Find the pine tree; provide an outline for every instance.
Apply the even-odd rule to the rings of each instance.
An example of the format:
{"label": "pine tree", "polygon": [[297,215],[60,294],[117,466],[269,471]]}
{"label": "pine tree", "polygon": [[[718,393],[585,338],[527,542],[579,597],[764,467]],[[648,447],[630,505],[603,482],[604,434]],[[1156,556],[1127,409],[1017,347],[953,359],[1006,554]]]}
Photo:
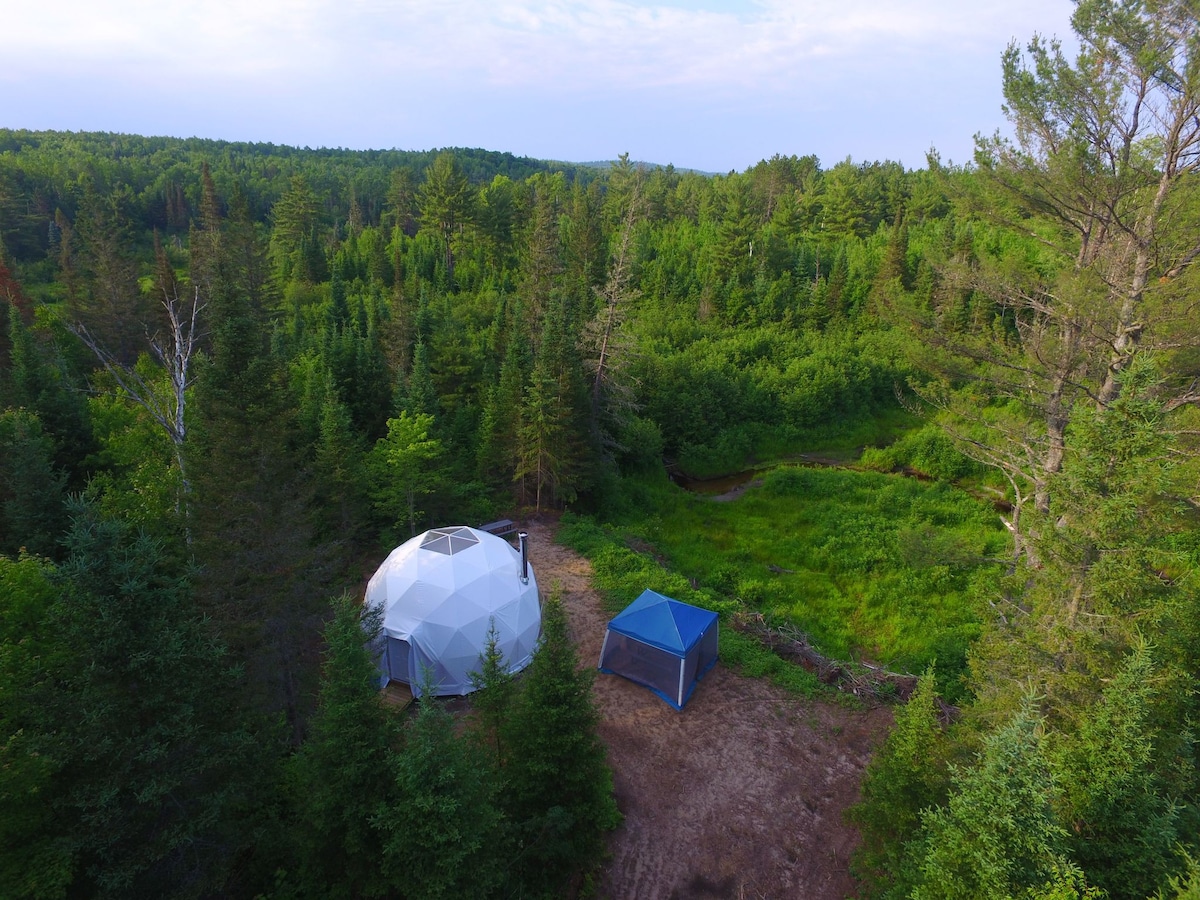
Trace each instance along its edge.
{"label": "pine tree", "polygon": [[206,611],[220,628],[235,658],[245,666],[247,703],[271,715],[285,712],[293,742],[299,743],[310,695],[303,680],[317,669],[312,659],[328,562],[328,549],[316,540],[312,526],[311,487],[293,445],[295,422],[280,362],[270,353],[258,250],[240,215],[234,215],[216,293],[211,301],[212,351],[199,375],[196,391],[196,419],[189,461],[195,476],[194,549],[202,569],[198,587]]}
{"label": "pine tree", "polygon": [[283,282],[293,279],[317,284],[324,279],[324,257],[318,242],[319,209],[316,197],[306,179],[301,175],[294,175],[289,188],[279,199],[272,210],[271,254],[277,277]]}
{"label": "pine tree", "polygon": [[604,282],[606,265],[605,245],[601,219],[602,201],[599,182],[593,181],[586,186],[576,182],[572,185],[570,214],[565,226],[564,243],[567,281],[581,289],[582,295],[587,296]]}
{"label": "pine tree", "polygon": [[45,434],[36,415],[24,409],[8,409],[0,413],[0,553],[16,554],[22,548],[32,553],[51,558],[59,556],[59,541],[67,524],[65,508],[66,477],[53,463],[55,445],[52,439]]}
{"label": "pine tree", "polygon": [[1155,675],[1149,647],[1141,641],[1095,703],[1087,711],[1080,729],[1059,736],[1059,751],[1052,756],[1064,794],[1063,817],[1071,826],[1070,844],[1073,855],[1093,883],[1113,898],[1142,898],[1154,887],[1161,886],[1174,865],[1174,848],[1178,839],[1178,814],[1154,771],[1153,728],[1148,720],[1151,710],[1150,698]]}
{"label": "pine tree", "polygon": [[451,152],[441,152],[425,172],[426,179],[417,193],[420,212],[421,228],[438,236],[443,247],[445,267],[448,281],[453,285],[454,273],[454,257],[453,246],[457,230],[472,219],[474,211],[474,196],[469,183]]}
{"label": "pine tree", "polygon": [[64,897],[72,879],[73,859],[49,799],[55,796],[55,782],[68,757],[66,753],[52,751],[52,740],[41,726],[46,673],[61,671],[69,662],[68,650],[48,626],[57,594],[50,578],[53,570],[45,561],[29,556],[16,560],[0,555],[0,895],[18,900]]}
{"label": "pine tree", "polygon": [[513,248],[513,235],[516,213],[514,184],[506,175],[496,175],[490,184],[481,191],[477,207],[476,224],[486,244],[488,263],[493,273],[498,276],[504,269]]}
{"label": "pine tree", "polygon": [[223,218],[215,186],[208,163],[204,162],[201,171],[201,198],[199,222],[192,224],[189,234],[189,261],[191,282],[200,297],[206,299],[211,297],[215,292],[219,266],[222,259],[222,234]]}
{"label": "pine tree", "polygon": [[318,511],[323,536],[354,548],[366,516],[367,488],[366,456],[361,438],[354,429],[347,409],[338,399],[335,391],[327,384],[325,399],[321,407],[313,464],[313,473],[316,484],[315,507]]}
{"label": "pine tree", "polygon": [[513,479],[521,485],[523,502],[527,504],[532,500],[535,510],[541,512],[544,502],[548,507],[555,503],[560,493],[562,477],[568,464],[564,456],[567,423],[558,400],[558,382],[543,366],[536,366],[524,395],[518,432],[517,464]]}
{"label": "pine tree", "polygon": [[410,237],[416,235],[417,194],[412,171],[404,166],[392,170],[383,215],[383,224],[388,230],[395,229]]}
{"label": "pine tree", "polygon": [[487,389],[477,445],[476,462],[479,477],[497,488],[512,487],[517,466],[518,437],[524,386],[531,363],[527,336],[524,327],[523,314],[518,300],[507,308],[507,325],[504,344],[503,358],[496,383]]}
{"label": "pine tree", "polygon": [[90,182],[86,187],[75,224],[75,237],[79,246],[79,260],[83,273],[83,293],[70,305],[72,321],[88,331],[123,366],[133,365],[143,348],[145,325],[153,320],[149,303],[138,286],[137,267],[131,252],[134,242],[129,210],[133,203],[132,191],[124,184],[104,196]]}
{"label": "pine tree", "polygon": [[529,381],[525,390],[517,433],[517,467],[514,478],[520,481],[525,503],[531,490],[536,509],[571,502],[586,484],[588,417],[588,396],[579,352],[578,321],[562,295],[553,297],[544,313],[541,332]]}
{"label": "pine tree", "polygon": [[397,411],[403,411],[413,415],[426,415],[436,419],[438,412],[438,395],[430,371],[428,346],[422,341],[418,341],[413,351],[412,368],[407,383],[402,407]]}
{"label": "pine tree", "polygon": [[557,183],[541,178],[533,181],[533,204],[522,250],[520,264],[521,281],[520,288],[522,307],[531,325],[540,325],[563,270],[558,229]]}
{"label": "pine tree", "polygon": [[[25,321],[31,321],[33,317],[33,310],[31,302],[24,294],[20,284],[9,267],[5,247],[0,239],[0,310],[6,304],[17,309]],[[3,344],[0,344],[0,365],[3,365]]]}

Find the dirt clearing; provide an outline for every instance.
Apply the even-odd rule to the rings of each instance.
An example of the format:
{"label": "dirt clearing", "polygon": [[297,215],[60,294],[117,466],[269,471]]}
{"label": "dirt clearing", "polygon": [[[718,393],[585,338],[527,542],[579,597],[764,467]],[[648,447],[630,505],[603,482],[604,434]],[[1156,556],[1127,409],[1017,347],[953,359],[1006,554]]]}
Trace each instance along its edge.
{"label": "dirt clearing", "polygon": [[[600,736],[608,747],[618,803],[626,819],[610,840],[611,857],[604,869],[599,894],[611,900],[667,898],[803,898],[807,900],[840,900],[854,894],[847,860],[857,841],[856,832],[842,822],[842,812],[856,800],[865,763],[892,721],[889,709],[849,710],[832,704],[793,697],[765,681],[739,676],[719,663],[700,684],[683,712],[677,712],[648,690],[617,676],[597,674],[594,693],[601,712]],[[560,584],[572,634],[584,665],[596,666],[608,616],[590,583],[591,565],[572,551],[553,543],[554,523],[530,524],[530,558],[543,593]]]}

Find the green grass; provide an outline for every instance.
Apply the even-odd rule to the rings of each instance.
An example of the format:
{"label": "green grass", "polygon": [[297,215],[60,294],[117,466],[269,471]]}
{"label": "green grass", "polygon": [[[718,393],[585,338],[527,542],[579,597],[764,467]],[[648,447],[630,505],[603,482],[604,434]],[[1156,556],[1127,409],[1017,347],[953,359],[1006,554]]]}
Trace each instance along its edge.
{"label": "green grass", "polygon": [[851,421],[799,430],[787,427],[773,427],[755,423],[727,430],[712,445],[684,447],[678,455],[677,462],[681,470],[694,478],[708,479],[736,473],[757,466],[771,465],[807,454],[848,462],[856,461],[865,447],[887,446],[921,426],[922,420],[900,407],[893,407]]}
{"label": "green grass", "polygon": [[824,654],[841,659],[865,659],[917,673],[937,658],[940,680],[951,695],[965,667],[966,650],[978,633],[975,596],[999,577],[1001,566],[992,561],[1007,554],[1008,536],[992,507],[949,485],[878,473],[785,465],[764,473],[761,484],[729,503],[685,492],[663,480],[644,480],[628,486],[642,515],[623,526],[626,542],[663,560],[651,570],[631,557],[650,558],[610,544],[594,556],[599,586],[611,594],[617,610],[647,586],[684,600],[682,592],[700,598],[700,604],[724,612],[743,606],[761,611],[771,621],[798,626]]}
{"label": "green grass", "polygon": [[721,616],[719,641],[721,661],[753,677],[762,677],[798,695],[809,696],[832,693],[816,676],[797,665],[782,659],[756,640],[729,627],[727,617],[740,606],[736,602],[721,598],[712,590],[693,588],[686,577],[661,565],[650,555],[627,547],[628,535],[596,525],[593,521],[568,515],[563,517],[558,539],[590,558],[593,564],[594,584],[601,593],[607,609],[615,615],[645,589],[649,588],[688,603],[718,612]]}

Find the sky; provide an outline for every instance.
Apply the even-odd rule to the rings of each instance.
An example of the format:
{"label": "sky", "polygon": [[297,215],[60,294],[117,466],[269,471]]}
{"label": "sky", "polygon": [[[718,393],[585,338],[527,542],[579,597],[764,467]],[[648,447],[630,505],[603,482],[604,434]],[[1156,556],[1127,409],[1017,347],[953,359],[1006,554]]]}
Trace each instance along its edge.
{"label": "sky", "polygon": [[537,158],[579,162],[611,159],[626,151],[632,159],[712,172],[741,171],[770,156],[816,154],[826,168],[843,159],[899,161],[909,168],[923,167],[931,147],[947,162],[969,162],[975,134],[1004,129],[999,60],[1006,45],[1040,34],[1070,39],[1070,0],[419,0],[0,0],[7,40],[0,61],[0,127],[113,132],[255,141],[301,146],[420,150],[451,146],[478,147]]}

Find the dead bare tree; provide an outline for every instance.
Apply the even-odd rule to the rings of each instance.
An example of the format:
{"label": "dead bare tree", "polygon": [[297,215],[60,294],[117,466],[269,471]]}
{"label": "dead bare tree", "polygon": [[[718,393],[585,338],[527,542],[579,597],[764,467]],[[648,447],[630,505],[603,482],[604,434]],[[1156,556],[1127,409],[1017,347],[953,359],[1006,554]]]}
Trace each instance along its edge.
{"label": "dead bare tree", "polygon": [[[187,436],[186,395],[195,378],[192,369],[202,338],[201,318],[206,306],[198,287],[180,297],[180,284],[172,277],[160,278],[161,304],[165,314],[166,328],[146,332],[150,352],[165,372],[169,385],[167,390],[142,374],[135,365],[124,364],[94,336],[82,322],[73,323],[69,329],[82,340],[121,389],[164,430],[172,442],[175,460],[180,476],[182,494],[186,496],[190,491],[184,450]],[[176,497],[176,509],[182,508],[183,497]]]}

